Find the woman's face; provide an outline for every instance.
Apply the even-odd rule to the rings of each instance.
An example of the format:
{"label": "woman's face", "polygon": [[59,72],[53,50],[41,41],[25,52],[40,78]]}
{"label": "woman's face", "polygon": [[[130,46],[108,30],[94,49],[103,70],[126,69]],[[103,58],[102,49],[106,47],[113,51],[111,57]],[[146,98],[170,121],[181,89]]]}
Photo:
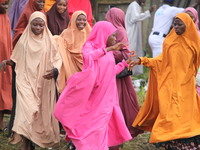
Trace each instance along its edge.
{"label": "woman's face", "polygon": [[116,32],[115,32],[109,36],[107,40],[107,44],[106,42],[107,47],[112,46],[116,44]]}
{"label": "woman's face", "polygon": [[196,20],[194,15],[191,11],[187,11],[184,13],[187,13],[192,19],[194,23]]}
{"label": "woman's face", "polygon": [[35,35],[39,35],[43,33],[45,24],[44,20],[40,18],[35,18],[35,19],[31,21],[31,30]]}
{"label": "woman's face", "polygon": [[8,9],[8,1],[6,1],[0,4],[0,14],[5,14],[7,9]]}
{"label": "woman's face", "polygon": [[67,9],[67,4],[68,4],[67,0],[60,0],[57,4],[57,10],[59,14],[63,14]]}
{"label": "woman's face", "polygon": [[79,30],[83,30],[85,28],[87,20],[86,21],[86,16],[82,14],[81,14],[77,17],[76,21],[76,25],[78,29]]}
{"label": "woman's face", "polygon": [[182,20],[178,19],[180,18],[175,18],[173,25],[175,31],[177,35],[180,35],[184,33],[186,29],[186,27]]}
{"label": "woman's face", "polygon": [[44,8],[45,0],[35,0],[35,6],[38,11],[40,11]]}

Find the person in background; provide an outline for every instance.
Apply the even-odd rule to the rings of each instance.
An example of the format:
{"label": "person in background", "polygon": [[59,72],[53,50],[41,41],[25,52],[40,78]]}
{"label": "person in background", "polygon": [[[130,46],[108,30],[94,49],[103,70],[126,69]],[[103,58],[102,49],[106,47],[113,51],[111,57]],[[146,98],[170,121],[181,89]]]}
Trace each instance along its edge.
{"label": "person in background", "polygon": [[26,27],[28,23],[29,18],[32,13],[36,11],[40,11],[45,14],[44,6],[45,2],[45,0],[28,0],[28,1],[21,15],[17,24],[14,32],[13,43],[13,47],[15,46],[21,35]]}
{"label": "person in background", "polygon": [[85,12],[87,16],[87,21],[90,25],[92,28],[93,24],[93,20],[92,9],[91,5],[90,0],[68,0],[68,11],[70,16],[72,16],[73,13],[78,10],[81,10]]}
{"label": "person in background", "polygon": [[11,24],[12,33],[14,33],[15,28],[19,19],[24,8],[28,0],[13,0],[12,3],[12,4],[9,10],[9,16]]}
{"label": "person in background", "polygon": [[69,78],[67,82],[67,85],[61,94],[55,108],[54,113],[55,117],[61,122],[67,134],[67,138],[70,138],[78,150],[105,150],[111,146],[118,145],[132,138],[126,126],[119,104],[116,83],[116,75],[124,69],[124,67],[128,67],[128,63],[130,63],[131,58],[126,61],[124,60],[116,65],[112,51],[122,49],[125,45],[121,43],[116,43],[115,33],[116,29],[112,24],[106,21],[100,21],[95,24],[87,40],[82,49],[83,57],[83,64],[82,71],[76,73]]}
{"label": "person in background", "polygon": [[[132,81],[130,76],[125,77],[120,79],[116,79],[119,99],[120,108],[121,108],[127,126],[133,139],[135,137],[140,133],[142,133],[142,131],[137,129],[137,128],[132,127],[132,124],[139,111],[139,107],[137,99],[136,93],[132,84]],[[106,20],[110,22],[117,28],[116,33],[116,43],[121,42],[126,44],[127,46],[126,48],[121,50],[122,51],[113,51],[114,58],[116,63],[120,62],[124,59],[125,59],[129,58],[130,54],[130,52],[128,38],[125,28],[125,21],[124,23],[125,18],[125,14],[121,9],[117,8],[111,8],[107,13],[105,17]],[[108,148],[111,150],[119,150],[120,146],[117,146],[113,147]]]}
{"label": "person in background", "polygon": [[[153,27],[148,39],[149,44],[152,51],[152,57],[155,57],[159,55],[162,51],[162,45],[165,38],[170,31],[173,20],[175,16],[179,13],[184,11],[184,8],[180,8],[173,6],[174,4],[174,0],[163,0],[163,5],[160,6],[155,13],[154,18]],[[198,1],[191,5],[191,7],[196,7],[199,3]]]}
{"label": "person in background", "polygon": [[[10,23],[7,12],[9,0],[0,0],[0,41],[0,62],[6,59],[9,59],[11,54],[12,49],[12,45],[11,30]],[[11,87],[11,76],[12,78],[11,68],[10,68],[5,72],[0,72],[0,133],[2,133],[4,129],[4,125],[3,120],[5,112],[6,113],[10,113],[12,108],[12,104]]]}
{"label": "person in background", "polygon": [[58,49],[62,58],[63,61],[59,76],[58,77],[58,90],[60,94],[64,89],[66,85],[67,79],[72,75],[77,72],[81,72],[83,63],[82,52],[82,47],[86,41],[91,30],[91,28],[87,21],[87,17],[84,11],[77,11],[73,13],[73,14],[70,22],[68,28],[64,30],[60,36],[56,37],[55,36],[58,45]]}
{"label": "person in background", "polygon": [[[199,20],[198,13],[196,9],[192,7],[189,7],[185,9],[184,12],[186,13],[191,17],[195,24],[197,30],[200,36],[199,25]],[[199,67],[198,72],[196,78],[196,87],[198,95],[200,96],[200,69]]]}
{"label": "person in background", "polygon": [[16,111],[14,123],[12,130],[21,137],[21,140],[17,139],[12,139],[14,140],[23,141],[22,150],[30,150],[34,149],[32,142],[36,144],[41,147],[46,148],[59,146],[60,139],[59,134],[59,126],[57,121],[53,115],[54,107],[56,103],[56,96],[55,79],[58,74],[60,68],[62,63],[62,60],[57,50],[56,44],[54,39],[47,26],[46,16],[41,12],[35,11],[30,17],[29,22],[13,51],[10,60],[4,60],[0,65],[0,70],[5,68],[7,64],[8,65],[13,66],[15,63],[16,81],[16,90],[17,94],[16,99]]}
{"label": "person in background", "polygon": [[196,9],[192,7],[188,7],[183,11],[186,13],[190,16],[195,24],[196,28],[200,35],[199,26],[199,20],[198,13]]}
{"label": "person in background", "polygon": [[[145,4],[146,0],[135,0],[128,6],[125,17],[125,24],[127,33],[130,46],[130,51],[135,50],[137,55],[140,56],[144,56],[144,51],[142,45],[142,21],[150,17],[152,12],[156,9],[156,5],[152,5],[152,7],[144,12],[142,12],[142,8]],[[133,75],[139,75],[143,73],[143,67],[141,66],[135,66],[133,69]]]}
{"label": "person in background", "polygon": [[152,31],[149,36],[149,39],[148,39],[150,47],[152,51],[152,57],[155,57],[159,55],[162,51],[162,44],[165,38],[170,30],[170,28],[172,24],[174,17],[179,13],[184,11],[184,8],[180,8],[176,7],[173,6],[174,0],[163,0],[163,5],[160,6],[155,13],[154,17],[153,28],[152,26]]}
{"label": "person in background", "polygon": [[163,45],[163,52],[158,56],[154,58],[141,57],[135,60],[135,64],[142,64],[150,68],[150,76],[149,85],[145,101],[138,114],[132,126],[148,131],[151,131],[150,143],[155,143],[157,147],[163,147],[168,150],[180,150],[199,149],[200,145],[200,103],[199,105],[200,99],[196,91],[195,84],[195,79],[200,63],[200,39],[199,34],[193,21],[189,15],[185,13],[179,13],[175,18],[173,24],[173,28],[165,39]]}
{"label": "person in background", "polygon": [[44,8],[46,12],[49,11],[56,1],[57,0],[45,0],[45,4]]}
{"label": "person in background", "polygon": [[59,35],[61,34],[63,30],[67,28],[70,20],[69,14],[67,8],[68,4],[68,0],[56,0],[56,2],[46,14],[47,16],[48,27],[52,34],[55,35]]}

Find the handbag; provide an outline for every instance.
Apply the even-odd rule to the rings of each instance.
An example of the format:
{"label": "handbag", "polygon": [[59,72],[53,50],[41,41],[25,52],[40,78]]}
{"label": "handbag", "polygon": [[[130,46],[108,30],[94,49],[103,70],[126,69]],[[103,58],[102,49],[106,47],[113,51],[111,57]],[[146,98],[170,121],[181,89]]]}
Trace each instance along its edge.
{"label": "handbag", "polygon": [[[125,66],[124,70],[123,70],[118,74],[116,76],[117,79],[119,79],[132,75],[132,71],[128,70],[127,66],[126,68]],[[123,53],[122,54],[122,50],[121,53],[124,59],[126,60],[126,59]]]}

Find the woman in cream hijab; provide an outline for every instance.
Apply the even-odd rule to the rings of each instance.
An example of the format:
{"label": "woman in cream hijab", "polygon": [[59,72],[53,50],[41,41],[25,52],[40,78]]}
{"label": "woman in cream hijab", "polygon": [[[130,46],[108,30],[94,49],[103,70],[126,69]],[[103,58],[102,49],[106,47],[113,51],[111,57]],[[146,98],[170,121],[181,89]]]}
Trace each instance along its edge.
{"label": "woman in cream hijab", "polygon": [[55,77],[58,72],[59,68],[61,67],[62,61],[60,56],[55,45],[55,42],[50,32],[47,27],[45,14],[37,11],[32,14],[29,20],[29,22],[26,28],[15,47],[11,56],[11,60],[4,60],[0,65],[0,69],[5,68],[6,65],[16,65],[15,69],[16,75],[16,91],[17,95],[16,100],[16,111],[14,123],[12,130],[17,134],[21,135],[23,139],[23,149],[32,149],[31,141],[41,147],[46,148],[50,147],[59,146],[59,127],[58,123],[54,117],[53,114],[54,107],[56,103],[56,98]]}
{"label": "woman in cream hijab", "polygon": [[59,93],[61,93],[65,87],[67,79],[73,74],[82,70],[82,66],[83,62],[82,57],[82,52],[81,50],[83,45],[87,39],[88,36],[91,30],[91,28],[87,21],[87,17],[85,12],[83,11],[76,11],[72,16],[68,28],[63,31],[60,36],[55,37],[56,40],[58,44],[58,48],[63,61],[63,62],[58,79],[58,83]]}

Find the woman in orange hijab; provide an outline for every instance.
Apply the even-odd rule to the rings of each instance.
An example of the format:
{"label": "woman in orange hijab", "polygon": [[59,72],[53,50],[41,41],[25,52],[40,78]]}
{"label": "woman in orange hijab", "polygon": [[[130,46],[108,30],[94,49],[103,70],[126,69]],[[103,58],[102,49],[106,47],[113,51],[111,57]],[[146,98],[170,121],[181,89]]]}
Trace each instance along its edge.
{"label": "woman in orange hijab", "polygon": [[[8,0],[0,0],[0,62],[5,59],[9,59],[11,54],[12,46],[11,31],[10,22],[7,14],[6,11],[8,7]],[[2,132],[4,127],[3,124],[3,118],[6,111],[11,111],[12,106],[11,87],[11,68],[10,68],[5,72],[0,72],[0,133]]]}
{"label": "woman in orange hijab", "polygon": [[39,12],[45,13],[44,7],[45,1],[46,0],[28,0],[28,1],[19,19],[14,32],[13,43],[13,47],[15,46],[21,35],[25,29],[27,25],[31,14],[36,11],[41,11]]}
{"label": "woman in orange hijab", "polygon": [[82,66],[83,62],[82,57],[82,50],[81,52],[82,47],[86,40],[91,30],[91,28],[88,22],[87,21],[87,16],[85,12],[83,11],[76,11],[72,16],[68,28],[63,31],[60,36],[57,36],[58,49],[62,58],[63,62],[58,79],[58,88],[59,93],[61,93],[65,87],[67,79],[73,74],[82,70]]}
{"label": "woman in orange hijab", "polygon": [[142,64],[150,68],[150,77],[149,86],[146,99],[133,124],[133,126],[147,131],[151,131],[150,143],[156,143],[157,146],[161,146],[171,150],[171,149],[175,150],[182,149],[180,150],[199,149],[200,145],[200,99],[195,88],[195,79],[200,63],[200,40],[198,32],[193,21],[187,13],[180,13],[175,18],[173,28],[165,40],[163,46],[163,52],[158,57],[152,58],[147,58],[145,57],[136,59],[134,64]]}

